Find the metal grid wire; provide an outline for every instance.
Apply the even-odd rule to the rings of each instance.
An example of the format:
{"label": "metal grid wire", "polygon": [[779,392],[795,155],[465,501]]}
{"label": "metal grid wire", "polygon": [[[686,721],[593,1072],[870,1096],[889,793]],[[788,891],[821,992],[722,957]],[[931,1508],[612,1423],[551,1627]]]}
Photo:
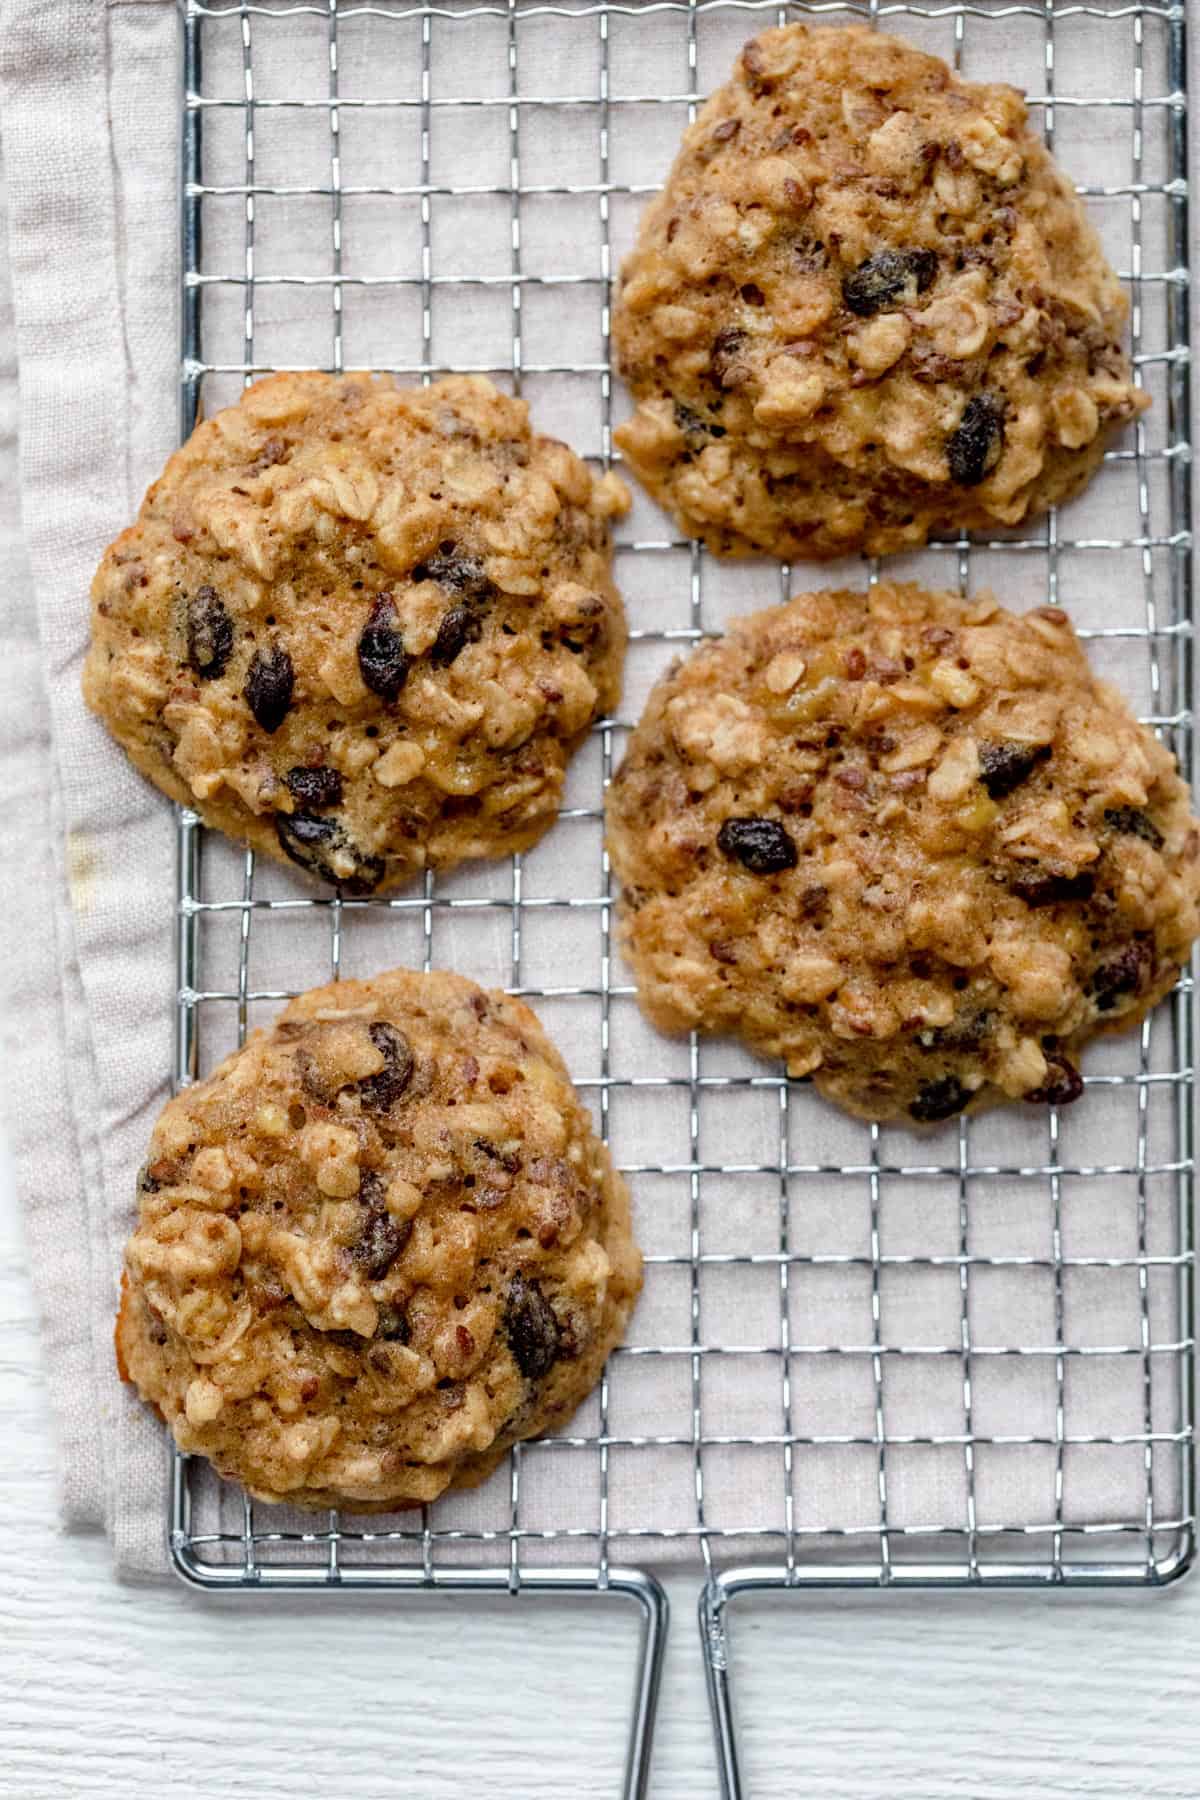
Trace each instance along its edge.
{"label": "metal grid wire", "polygon": [[[529,997],[566,1048],[576,1076],[634,1189],[646,1259],[649,1330],[614,1355],[598,1394],[562,1436],[513,1453],[497,1513],[462,1516],[451,1501],[395,1521],[312,1520],[221,1498],[206,1471],[177,1457],[171,1526],[179,1566],[210,1585],[400,1581],[551,1585],[565,1551],[577,1586],[609,1581],[615,1556],[655,1561],[681,1551],[710,1570],[754,1560],[760,1582],[1163,1582],[1188,1565],[1192,1539],[1192,982],[1136,1034],[1096,1048],[1073,1113],[1023,1117],[1018,1141],[986,1119],[956,1121],[925,1138],[839,1119],[772,1069],[719,1045],[667,1045],[641,1024],[615,952],[601,795],[647,683],[670,655],[733,612],[793,592],[806,572],[722,569],[639,500],[617,551],[632,627],[627,701],[579,756],[557,831],[578,874],[566,892],[545,891],[538,852],[383,901],[319,896],[179,820],[177,1080],[194,1078],[295,988],[293,971],[323,936],[327,977],[405,962],[438,967],[466,943],[467,972]],[[654,0],[645,4],[200,4],[185,0],[182,429],[234,397],[240,383],[278,366],[388,368],[414,380],[470,368],[523,392],[549,430],[562,394],[593,426],[574,446],[607,467],[619,394],[609,366],[609,279],[678,132],[756,26],[812,14],[877,20],[978,75],[1002,73],[1030,89],[1031,109],[1067,166],[1103,174],[1082,189],[1129,289],[1135,366],[1156,406],[1110,454],[1087,499],[1034,528],[935,547],[904,569],[965,592],[990,581],[1016,605],[1063,600],[1109,671],[1192,769],[1183,8],[1155,4],[785,5],[769,0]],[[1088,617],[1095,571],[1120,567],[1122,612]],[[587,1459],[586,1508],[563,1498],[561,1459]],[[305,259],[274,258],[279,218],[307,233]],[[1121,91],[1094,92],[1089,72],[1109,55],[1123,71]],[[1022,66],[992,67],[987,35],[1003,26]],[[280,90],[284,51],[303,46],[303,90]],[[1092,1329],[1111,1301],[1128,1323],[1107,1341]],[[639,1376],[650,1369],[652,1423],[638,1416]],[[564,321],[579,304],[591,310],[581,337]],[[646,161],[636,135],[658,132]]]}

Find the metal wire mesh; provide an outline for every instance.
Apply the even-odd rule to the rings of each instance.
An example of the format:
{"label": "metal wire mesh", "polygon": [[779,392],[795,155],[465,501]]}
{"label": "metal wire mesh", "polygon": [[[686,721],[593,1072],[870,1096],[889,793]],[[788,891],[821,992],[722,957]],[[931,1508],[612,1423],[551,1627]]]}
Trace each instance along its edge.
{"label": "metal wire mesh", "polygon": [[[223,1498],[206,1472],[178,1458],[171,1522],[177,1554],[212,1582],[404,1580],[497,1566],[514,1589],[567,1556],[605,1582],[613,1558],[763,1561],[770,1580],[1162,1581],[1187,1564],[1192,1539],[1192,983],[1135,1035],[1096,1048],[1078,1107],[1027,1120],[1018,1150],[991,1119],[960,1120],[927,1139],[847,1121],[729,1045],[668,1045],[642,1024],[615,951],[601,796],[640,696],[674,649],[712,631],[722,615],[795,591],[792,570],[720,568],[640,501],[621,535],[616,564],[633,625],[626,702],[577,758],[556,840],[569,844],[569,882],[550,888],[542,850],[378,902],[319,896],[180,820],[177,1080],[200,1073],[284,997],[320,937],[329,974],[447,963],[529,997],[560,1041],[634,1192],[647,1262],[647,1299],[597,1393],[563,1435],[518,1449],[477,1512],[454,1501],[393,1521],[312,1520]],[[1181,7],[1149,5],[779,5],[773,0],[667,0],[620,4],[187,4],[184,9],[183,427],[235,396],[242,381],[278,366],[388,368],[416,380],[472,368],[522,390],[548,429],[569,405],[576,449],[607,465],[619,394],[609,370],[609,277],[664,169],[662,150],[756,25],[807,15],[877,20],[978,74],[1020,82],[1065,165],[1092,176],[1082,190],[1130,291],[1135,368],[1156,403],[1062,520],[906,559],[906,571],[965,592],[989,582],[1015,604],[1068,604],[1099,661],[1192,768],[1186,210]],[[1088,616],[1095,570],[1119,565],[1126,593],[1120,618]],[[989,34],[1002,24],[1014,49],[1001,72],[990,61]],[[1123,70],[1120,90],[1092,91],[1103,60]],[[279,85],[302,45],[301,85]]]}

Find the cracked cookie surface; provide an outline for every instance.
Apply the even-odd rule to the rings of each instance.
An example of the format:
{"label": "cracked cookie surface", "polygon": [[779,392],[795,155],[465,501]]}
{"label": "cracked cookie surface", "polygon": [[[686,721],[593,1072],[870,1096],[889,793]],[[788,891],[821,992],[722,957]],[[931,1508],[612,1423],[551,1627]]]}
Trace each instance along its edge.
{"label": "cracked cookie surface", "polygon": [[157,1122],[139,1182],[139,1220],[128,1245],[116,1344],[121,1374],[163,1413],[179,1444],[262,1498],[375,1511],[430,1501],[449,1486],[475,1486],[514,1443],[563,1423],[596,1383],[606,1355],[620,1339],[641,1283],[641,1259],[631,1234],[628,1194],[540,1023],[523,1003],[451,974],[398,971],[307,992],[206,1079],[171,1099]]}
{"label": "cracked cookie surface", "polygon": [[1066,615],[1053,607],[1014,616],[985,594],[972,602],[886,581],[865,594],[825,590],[744,619],[670,670],[655,687],[608,793],[608,843],[621,886],[620,928],[644,1010],[661,1029],[737,1034],[855,1114],[928,1123],[1003,1097],[1064,1104],[1082,1091],[1077,1056],[1089,1037],[1135,1024],[1174,984],[1200,926],[1200,832],[1173,757],[1132,715],[1120,695],[1093,674]]}
{"label": "cracked cookie surface", "polygon": [[109,547],[93,582],[93,639],[84,674],[84,696],[146,777],[221,831],[355,894],[393,888],[421,870],[528,848],[557,817],[567,760],[593,721],[617,703],[626,632],[622,606],[610,577],[610,521],[629,500],[616,477],[596,477],[564,444],[531,431],[526,407],[478,377],[451,377],[423,389],[404,389],[383,376],[304,373],[271,376],[195,431],[147,494],[137,521]]}
{"label": "cracked cookie surface", "polygon": [[731,80],[712,96],[688,131],[663,193],[649,205],[621,278],[612,328],[620,367],[639,404],[615,438],[632,471],[688,532],[722,555],[767,552],[786,558],[897,551],[934,535],[1011,525],[1075,493],[1100,462],[1109,432],[1146,406],[1119,342],[1128,306],[1073,188],[1028,126],[1024,101],[1012,87],[962,83],[942,61],[867,28],[793,25],[764,31],[745,46]]}

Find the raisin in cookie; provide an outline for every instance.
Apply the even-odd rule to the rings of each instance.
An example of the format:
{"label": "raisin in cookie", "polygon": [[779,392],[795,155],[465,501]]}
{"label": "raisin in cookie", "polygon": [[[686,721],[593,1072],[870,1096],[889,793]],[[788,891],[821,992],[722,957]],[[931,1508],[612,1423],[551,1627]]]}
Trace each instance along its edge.
{"label": "raisin in cookie", "polygon": [[624,265],[613,330],[621,367],[639,405],[615,436],[628,464],[686,531],[722,554],[769,552],[786,558],[894,551],[937,534],[1010,525],[1074,493],[1100,462],[1107,433],[1146,406],[1118,341],[1128,306],[1071,186],[1028,127],[1024,102],[1012,87],[962,83],[942,61],[863,27],[813,28],[796,24],[764,31],[745,46],[731,81],[711,98],[687,133],[664,192],[646,210],[636,248]]}
{"label": "raisin in cookie", "polygon": [[571,1084],[561,1059],[526,1005],[453,975],[398,971],[310,991],[204,1080],[171,1100],[157,1122],[139,1185],[139,1222],[129,1243],[117,1341],[121,1372],[165,1415],[178,1443],[263,1498],[377,1511],[431,1500],[448,1487],[476,1485],[515,1442],[564,1422],[591,1389],[625,1325],[640,1286],[641,1260],[631,1235],[628,1195]]}
{"label": "raisin in cookie", "polygon": [[622,931],[644,1009],[661,1028],[737,1033],[857,1115],[931,1122],[1003,1096],[1061,1104],[1079,1095],[1078,1051],[1095,1033],[1132,1026],[1172,987],[1200,925],[1200,834],[1173,758],[1132,716],[1118,693],[1093,675],[1066,615],[1052,607],[1015,617],[984,596],[972,604],[910,585],[881,584],[868,594],[822,591],[745,619],[668,672],[654,690],[608,795],[611,858],[623,884]]}
{"label": "raisin in cookie", "polygon": [[424,389],[400,389],[388,377],[310,373],[269,377],[197,430],[148,492],[138,519],[106,552],[93,585],[93,643],[84,674],[84,695],[145,776],[228,834],[357,894],[393,887],[421,869],[528,848],[556,818],[568,758],[592,722],[616,703],[625,639],[624,613],[610,576],[610,521],[629,501],[615,477],[596,478],[564,444],[531,432],[526,407],[480,378],[449,378]]}

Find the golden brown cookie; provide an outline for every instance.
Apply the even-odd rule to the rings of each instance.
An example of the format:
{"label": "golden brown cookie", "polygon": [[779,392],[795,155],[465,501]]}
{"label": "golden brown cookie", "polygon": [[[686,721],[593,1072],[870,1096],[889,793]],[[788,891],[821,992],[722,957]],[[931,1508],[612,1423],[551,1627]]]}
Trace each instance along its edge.
{"label": "golden brown cookie", "polygon": [[621,928],[643,1007],[660,1028],[738,1034],[857,1115],[931,1122],[1003,1097],[1064,1104],[1082,1091],[1076,1059],[1093,1034],[1131,1027],[1173,986],[1200,926],[1200,833],[1174,759],[1091,670],[1066,614],[1049,607],[1016,617],[986,595],[971,601],[883,582],[867,594],[823,591],[747,618],[670,670],[653,691],[608,794],[608,839],[622,887]]}
{"label": "golden brown cookie", "polygon": [[567,761],[591,723],[617,702],[625,640],[624,610],[610,578],[610,522],[629,502],[619,480],[594,476],[564,444],[531,431],[526,407],[479,377],[454,377],[408,390],[382,376],[274,375],[197,429],[148,492],[138,519],[107,551],[93,583],[93,642],[84,673],[84,695],[145,776],[221,830],[357,894],[394,887],[422,869],[528,848],[557,817]]}
{"label": "golden brown cookie", "polygon": [[181,1092],[161,1113],[139,1181],[139,1221],[126,1250],[126,1279],[117,1331],[118,1367],[169,1422],[177,1442],[262,1498],[376,1511],[430,1501],[448,1487],[478,1484],[514,1443],[563,1423],[589,1392],[624,1328],[641,1284],[641,1258],[632,1238],[628,1195],[538,1020],[524,1004],[452,974],[397,971],[307,992],[205,1080]]}
{"label": "golden brown cookie", "polygon": [[615,437],[628,465],[685,530],[722,555],[767,552],[786,558],[893,552],[935,535],[1011,525],[1075,493],[1100,462],[1108,433],[1146,406],[1119,342],[1128,306],[1072,187],[1028,126],[1024,101],[1012,87],[961,82],[941,60],[866,28],[793,25],[763,31],[745,46],[731,80],[713,95],[688,131],[663,193],[645,211],[636,248],[624,265],[613,326],[620,367],[639,404]]}

